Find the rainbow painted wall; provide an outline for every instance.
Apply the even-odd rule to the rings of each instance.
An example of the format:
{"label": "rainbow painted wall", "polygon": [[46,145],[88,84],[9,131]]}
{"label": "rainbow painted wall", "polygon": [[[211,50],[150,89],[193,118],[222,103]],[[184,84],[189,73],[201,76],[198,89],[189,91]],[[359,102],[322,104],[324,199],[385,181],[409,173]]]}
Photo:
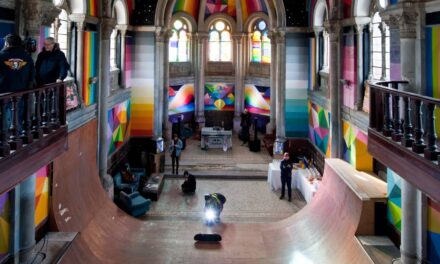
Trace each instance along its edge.
{"label": "rainbow painted wall", "polygon": [[236,0],[206,0],[205,17],[206,18],[214,14],[219,13],[224,13],[234,18],[236,17]]}
{"label": "rainbow painted wall", "polygon": [[388,195],[387,210],[387,218],[390,224],[399,232],[401,231],[401,194],[402,178],[393,171],[391,169],[387,169],[387,191]]}
{"label": "rainbow painted wall", "polygon": [[189,14],[194,17],[195,20],[198,21],[198,17],[199,11],[200,1],[198,0],[177,0],[174,7],[173,13],[180,12],[185,12]]}
{"label": "rainbow painted wall", "polygon": [[[436,98],[440,98],[440,25],[436,25],[432,26],[426,27],[425,32],[426,47],[425,48],[426,56],[425,54],[426,62],[426,95]],[[436,122],[436,129],[438,136],[440,133],[440,111],[438,108],[435,112]]]}
{"label": "rainbow painted wall", "polygon": [[440,263],[440,203],[436,203],[432,200],[428,199],[428,212],[427,235],[427,257],[430,263]]}
{"label": "rainbow painted wall", "polygon": [[285,86],[286,92],[285,111],[286,137],[300,137],[305,138],[309,136],[308,96],[310,69],[309,65],[310,43],[309,35],[297,33],[299,34],[286,34],[286,81]]}
{"label": "rainbow painted wall", "polygon": [[107,137],[108,155],[112,154],[128,140],[130,136],[130,99],[116,105],[108,111],[107,116]]}
{"label": "rainbow painted wall", "polygon": [[45,166],[37,171],[35,174],[36,178],[35,195],[35,217],[34,224],[36,228],[43,224],[48,218],[49,214],[49,166]]}
{"label": "rainbow painted wall", "polygon": [[246,21],[249,16],[253,13],[258,12],[263,12],[267,14],[267,8],[264,0],[241,0],[242,16],[243,21]]}
{"label": "rainbow painted wall", "polygon": [[130,36],[126,36],[126,40],[125,55],[125,73],[124,71],[125,79],[125,87],[131,87],[131,77],[133,68],[132,67],[132,56],[133,50],[134,38]]}
{"label": "rainbow painted wall", "polygon": [[350,32],[343,35],[342,54],[343,67],[342,74],[342,79],[346,80],[349,82],[343,86],[343,105],[355,110],[356,97],[357,89],[356,90],[357,78],[357,61],[355,41],[355,36],[354,32]]}
{"label": "rainbow painted wall", "polygon": [[99,4],[98,6],[99,0],[87,0],[87,15],[95,17],[99,16],[98,15],[98,10]]}
{"label": "rainbow painted wall", "polygon": [[154,117],[154,86],[155,52],[155,37],[154,32],[136,32],[132,42],[132,50],[131,59],[132,57],[131,80],[132,93],[131,104],[131,132],[130,136],[135,137],[149,137],[153,135]]}
{"label": "rainbow painted wall", "polygon": [[330,113],[320,106],[309,101],[308,107],[309,111],[309,138],[313,144],[327,156],[325,157],[330,157],[331,146],[330,123],[331,125]]}
{"label": "rainbow painted wall", "polygon": [[346,121],[343,121],[343,158],[348,162],[354,166],[357,170],[364,171],[373,171],[373,160],[372,156],[368,152],[367,148],[368,142],[368,135],[355,126]]}
{"label": "rainbow painted wall", "polygon": [[84,102],[86,106],[96,103],[97,91],[97,83],[92,80],[98,77],[97,74],[98,54],[97,50],[98,40],[98,36],[97,32],[85,31],[84,34],[83,62],[83,78],[82,82],[83,86],[82,91],[82,97]]}
{"label": "rainbow painted wall", "polygon": [[11,244],[10,238],[11,212],[10,197],[9,199],[10,194],[9,193],[5,193],[0,195],[0,262],[7,257],[10,249],[10,242]]}

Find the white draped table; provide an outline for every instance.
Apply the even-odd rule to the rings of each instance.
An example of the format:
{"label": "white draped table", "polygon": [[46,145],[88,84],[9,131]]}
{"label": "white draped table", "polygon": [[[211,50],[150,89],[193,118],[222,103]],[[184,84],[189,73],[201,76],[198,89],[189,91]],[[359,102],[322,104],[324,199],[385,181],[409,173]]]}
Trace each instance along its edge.
{"label": "white draped table", "polygon": [[[292,169],[292,182],[291,187],[297,189],[301,192],[307,203],[309,203],[313,197],[317,190],[319,186],[319,181],[315,179],[311,184],[308,179],[310,175],[316,176],[320,176],[316,168],[308,168],[306,169]],[[268,181],[270,185],[272,190],[277,190],[282,188],[281,180],[280,161],[274,161],[269,164],[268,175]]]}

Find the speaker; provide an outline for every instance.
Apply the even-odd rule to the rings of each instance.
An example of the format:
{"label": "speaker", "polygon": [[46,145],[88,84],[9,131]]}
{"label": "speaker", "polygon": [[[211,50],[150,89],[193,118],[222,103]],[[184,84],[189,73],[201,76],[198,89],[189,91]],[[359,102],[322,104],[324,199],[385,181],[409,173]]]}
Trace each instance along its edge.
{"label": "speaker", "polygon": [[194,236],[194,240],[199,241],[217,242],[220,242],[222,239],[221,235],[217,234],[203,234],[199,233]]}
{"label": "speaker", "polygon": [[250,151],[255,152],[260,152],[261,148],[261,141],[258,139],[254,140],[249,142],[249,147]]}

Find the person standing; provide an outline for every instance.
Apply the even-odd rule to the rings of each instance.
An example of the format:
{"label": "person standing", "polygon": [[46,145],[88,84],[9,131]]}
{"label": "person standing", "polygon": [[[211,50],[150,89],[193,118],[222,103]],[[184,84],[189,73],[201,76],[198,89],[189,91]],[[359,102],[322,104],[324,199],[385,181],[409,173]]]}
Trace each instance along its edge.
{"label": "person standing", "polygon": [[68,70],[68,63],[64,53],[60,50],[59,46],[52,37],[47,37],[44,42],[44,46],[42,50],[38,55],[36,63],[37,79],[37,84],[40,85],[48,84],[58,82],[62,82],[66,78]]}
{"label": "person standing", "polygon": [[285,152],[282,160],[280,166],[282,187],[280,199],[284,198],[286,184],[287,184],[288,194],[288,201],[291,201],[291,192],[292,172],[292,164],[290,160],[289,153]]}
{"label": "person standing", "polygon": [[169,147],[169,150],[171,154],[172,164],[172,173],[173,175],[175,170],[177,175],[178,175],[179,163],[179,159],[183,145],[183,143],[178,137],[176,133],[175,135],[174,133],[173,138]]}
{"label": "person standing", "polygon": [[246,110],[248,109],[244,109],[243,113],[241,115],[241,124],[240,122],[241,130],[241,138],[240,138],[243,142],[242,146],[243,145],[247,144],[250,138],[250,134],[249,130],[251,125],[251,118],[250,113]]}
{"label": "person standing", "polygon": [[[35,70],[33,61],[30,55],[23,50],[21,37],[14,34],[9,34],[4,38],[5,42],[5,46],[0,52],[0,93],[7,93],[25,91],[23,90],[33,89],[35,77]],[[6,118],[2,118],[3,129],[8,129],[11,125],[12,121],[11,110],[12,106],[11,102],[7,102],[4,106],[1,112],[6,113]],[[17,128],[19,132],[21,129],[21,122],[23,119],[24,101],[20,100],[17,105],[18,111],[18,121]]]}

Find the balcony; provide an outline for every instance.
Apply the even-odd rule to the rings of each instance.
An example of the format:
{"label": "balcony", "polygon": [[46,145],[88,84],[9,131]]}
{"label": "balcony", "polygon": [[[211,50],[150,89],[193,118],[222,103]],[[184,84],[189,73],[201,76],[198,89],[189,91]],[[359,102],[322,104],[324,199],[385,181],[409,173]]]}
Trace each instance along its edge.
{"label": "balcony", "polygon": [[12,188],[31,175],[40,168],[48,164],[55,158],[67,149],[66,99],[65,87],[65,83],[56,83],[35,89],[16,93],[0,94],[0,194]]}
{"label": "balcony", "polygon": [[435,109],[440,109],[440,100],[400,90],[408,83],[404,81],[390,81],[370,84],[370,114],[368,136],[368,150],[374,157],[435,200],[440,201],[440,159],[439,144],[436,133],[440,128],[440,123],[435,121]]}

